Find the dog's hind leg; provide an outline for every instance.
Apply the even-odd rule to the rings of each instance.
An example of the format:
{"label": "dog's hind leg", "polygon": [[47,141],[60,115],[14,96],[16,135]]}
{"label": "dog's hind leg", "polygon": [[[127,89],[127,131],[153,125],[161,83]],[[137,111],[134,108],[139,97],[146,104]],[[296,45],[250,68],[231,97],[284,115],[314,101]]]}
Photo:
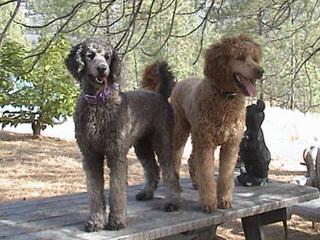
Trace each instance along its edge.
{"label": "dog's hind leg", "polygon": [[189,173],[192,184],[194,189],[198,189],[198,187],[196,179],[195,168],[195,163],[196,165],[194,158],[194,154],[192,150],[190,157],[189,155],[189,157],[188,161]]}
{"label": "dog's hind leg", "polygon": [[218,186],[217,188],[218,206],[219,208],[226,209],[231,208],[232,195],[234,187],[234,170],[236,163],[238,155],[240,139],[236,141],[226,143],[221,146],[220,153]]}
{"label": "dog's hind leg", "polygon": [[188,139],[188,137],[190,133],[190,126],[188,122],[184,119],[177,115],[175,115],[175,120],[173,138],[173,158],[174,166],[175,170],[179,177],[180,173],[181,161],[185,145]]}
{"label": "dog's hind leg", "polygon": [[89,200],[90,216],[85,226],[86,231],[91,232],[100,230],[106,228],[106,205],[104,195],[104,183],[103,172],[104,158],[102,155],[94,154],[90,152],[84,152],[83,166],[86,176],[86,181],[87,191],[89,196]]}
{"label": "dog's hind leg", "polygon": [[144,170],[144,185],[142,190],[136,195],[136,199],[139,200],[149,200],[153,198],[153,195],[156,188],[160,179],[160,170],[155,158],[155,154],[153,149],[152,138],[149,136],[139,140],[135,146],[134,145],[136,155],[138,159],[142,165]]}
{"label": "dog's hind leg", "polygon": [[155,134],[154,139],[155,143],[154,144],[159,163],[161,168],[163,181],[166,186],[167,190],[165,204],[164,202],[163,209],[166,211],[174,211],[178,209],[180,200],[180,194],[182,190],[179,184],[179,179],[178,175],[175,171],[172,155],[172,132],[164,127],[163,126],[163,131],[159,131],[159,132]]}

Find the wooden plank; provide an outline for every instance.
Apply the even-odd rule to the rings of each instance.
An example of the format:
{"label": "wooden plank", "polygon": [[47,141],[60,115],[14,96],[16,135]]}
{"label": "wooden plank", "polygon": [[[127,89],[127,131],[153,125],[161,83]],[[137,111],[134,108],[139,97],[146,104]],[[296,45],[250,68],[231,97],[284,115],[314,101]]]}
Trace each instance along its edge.
{"label": "wooden plank", "polygon": [[[24,208],[29,206],[33,206],[37,205],[38,206],[44,204],[58,202],[64,202],[71,201],[77,199],[83,199],[83,198],[87,199],[87,194],[86,192],[82,192],[80,193],[75,193],[73,194],[56,196],[52,197],[40,198],[25,200],[19,200],[12,202],[10,202],[0,203],[0,211],[7,209],[11,209]],[[135,185],[128,188],[128,192],[137,191],[141,188],[141,185]],[[106,191],[106,194],[108,194],[108,191]]]}
{"label": "wooden plank", "polygon": [[174,235],[162,238],[159,238],[159,240],[211,240],[215,239],[217,226],[208,226],[210,227],[201,228],[196,230],[184,232]]}
{"label": "wooden plank", "polygon": [[[87,196],[82,198],[78,198],[71,201],[70,200],[57,202],[48,202],[44,205],[42,204],[38,206],[33,206],[33,208],[24,208],[6,209],[5,211],[1,211],[0,216],[2,224],[5,220],[10,221],[21,222],[26,221],[30,221],[38,219],[42,219],[48,217],[54,217],[82,210],[87,208]],[[139,202],[135,201],[135,197],[136,191],[130,191],[128,194],[128,203],[133,204],[133,208],[128,209],[129,214],[135,208],[135,212],[139,210],[140,211],[147,210],[149,206],[151,208],[156,207],[151,205],[147,205],[143,202]],[[197,195],[193,189],[188,187],[187,184],[182,184],[185,190],[182,196],[186,199],[190,199],[197,202]],[[234,201],[237,204],[242,202],[241,200],[237,200],[237,194],[235,194]],[[248,206],[241,205],[235,208],[243,208]],[[196,204],[194,206],[195,210],[199,209]],[[160,192],[163,191],[163,188],[159,188]],[[157,198],[162,198],[161,194],[160,196],[156,196]],[[20,218],[22,214],[25,218]],[[192,204],[188,207],[193,206]],[[162,201],[161,199],[158,201]]]}
{"label": "wooden plank", "polygon": [[318,148],[316,158],[315,164],[315,168],[316,176],[315,183],[314,183],[317,188],[320,189],[320,148]]}
{"label": "wooden plank", "polygon": [[[35,220],[45,220],[49,218],[57,217],[67,215],[74,213],[81,212],[88,214],[88,207],[87,198],[85,201],[82,199],[75,199],[74,201],[62,202],[52,202],[45,205],[38,206],[31,206],[22,210],[20,209],[7,209],[5,213],[0,213],[0,233],[4,229],[1,227],[13,222],[16,224],[26,222],[31,222]],[[135,200],[135,194],[139,191],[130,191],[128,197],[128,204],[130,205],[128,208],[128,214],[133,215],[137,212],[141,212],[150,210],[155,209],[160,209],[163,202],[164,196],[159,195],[155,196],[154,200],[146,204],[145,202]],[[158,189],[164,191],[163,186]]]}
{"label": "wooden plank", "polygon": [[[77,205],[74,205],[74,203],[69,204],[73,206],[74,205],[75,208],[77,208]],[[192,192],[192,194],[194,196],[194,192]],[[44,209],[44,210],[50,210],[50,209]],[[235,202],[239,202],[235,200]],[[187,194],[184,194],[184,195],[187,195]],[[82,205],[85,206],[85,205]],[[129,201],[130,202],[130,201]],[[84,203],[85,204],[85,203]],[[144,203],[143,204],[144,204]],[[27,211],[27,210],[26,211]]]}
{"label": "wooden plank", "polygon": [[44,219],[37,220],[30,222],[19,223],[17,224],[14,222],[8,222],[8,225],[4,226],[1,226],[0,234],[0,238],[11,237],[18,235],[25,234],[31,232],[42,231],[51,228],[58,228],[69,225],[70,224],[78,224],[84,222],[85,218],[83,214],[79,213],[75,213],[71,214],[67,214],[62,217],[55,217]]}
{"label": "wooden plank", "polygon": [[[181,183],[183,187],[184,191],[182,195],[182,207],[180,211],[172,213],[165,213],[161,209],[164,188],[160,187],[157,192],[155,200],[144,202],[135,201],[134,197],[137,191],[142,186],[137,186],[130,188],[128,196],[128,227],[124,230],[113,232],[107,231],[103,231],[96,233],[85,233],[83,230],[83,223],[88,214],[86,195],[82,194],[74,198],[59,198],[61,207],[59,211],[59,201],[47,199],[43,202],[37,200],[38,204],[25,205],[24,208],[18,207],[24,213],[20,215],[14,208],[10,208],[14,213],[11,215],[7,205],[5,205],[6,213],[2,214],[2,206],[0,206],[0,221],[3,225],[0,228],[0,236],[5,237],[2,239],[75,239],[153,239],[166,237],[175,234],[207,227],[229,221],[229,220],[253,215],[264,212],[285,207],[298,202],[310,200],[318,197],[317,189],[275,182],[263,187],[253,187],[251,188],[236,186],[233,202],[233,208],[228,210],[218,210],[212,214],[206,214],[199,212],[198,195],[188,180],[182,180]],[[40,208],[36,208],[39,204]],[[75,201],[68,201],[71,199]]]}
{"label": "wooden plank", "polygon": [[306,202],[295,205],[293,205],[290,209],[292,214],[295,214],[307,220],[314,222],[320,222],[320,198]]}
{"label": "wooden plank", "polygon": [[[22,222],[23,221],[30,221],[34,219],[46,217],[51,217],[71,213],[69,212],[74,212],[78,210],[87,209],[88,201],[87,197],[82,197],[84,198],[79,198],[71,200],[57,202],[53,202],[44,204],[34,205],[23,208],[10,209],[6,209],[0,213],[0,222],[5,219],[6,220],[10,220]],[[144,205],[144,203],[142,202],[135,201],[135,193],[128,196],[128,202],[136,202],[136,204]],[[21,218],[21,215],[25,215],[26,213],[25,218]]]}
{"label": "wooden plank", "polygon": [[[55,235],[56,229],[64,230],[64,232],[68,233],[72,232],[72,234],[82,239],[114,239],[114,237],[119,237],[119,233],[120,232],[116,232],[102,231],[98,233],[84,233],[83,224],[75,224],[71,226],[71,230],[65,223],[66,222],[70,223],[72,221],[80,221],[81,223],[85,220],[80,216],[76,214],[72,216],[67,215],[60,219],[56,219],[52,218],[45,221],[34,222],[31,224],[21,224],[18,226],[14,226],[15,234],[9,233],[13,235],[5,239],[33,239],[32,236],[43,236],[43,234],[39,234],[39,232],[35,232],[33,226],[38,226],[36,227],[41,228],[41,232],[45,232],[48,233],[52,231]],[[163,235],[170,235],[175,232],[169,231],[171,230],[167,227],[177,222],[175,218],[178,218],[183,221],[190,220],[190,213],[183,213],[178,216],[173,217],[169,217],[168,214],[161,211],[155,211],[139,217],[135,217],[129,216],[129,225],[134,225],[134,231],[130,230],[127,234],[123,229],[120,234],[129,237],[136,236],[140,237],[141,233],[145,234],[149,234],[152,239],[155,237],[160,237]],[[181,226],[179,230],[185,232],[186,229],[190,229],[188,225],[185,227]],[[1,237],[2,237],[9,232],[4,231],[5,232],[1,232]],[[158,231],[153,231],[154,227],[158,229]],[[140,223],[136,224],[137,220]],[[49,222],[53,225],[48,225]],[[166,225],[166,228],[161,228]],[[64,227],[60,229],[61,225]]]}

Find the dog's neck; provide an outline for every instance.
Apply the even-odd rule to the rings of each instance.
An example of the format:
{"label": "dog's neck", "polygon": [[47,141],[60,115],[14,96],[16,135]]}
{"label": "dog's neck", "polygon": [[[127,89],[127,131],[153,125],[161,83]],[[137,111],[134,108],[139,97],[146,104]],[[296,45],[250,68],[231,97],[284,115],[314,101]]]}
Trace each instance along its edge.
{"label": "dog's neck", "polygon": [[113,83],[110,87],[107,83],[103,86],[98,86],[94,84],[94,79],[89,79],[93,77],[87,76],[86,75],[86,80],[82,81],[81,84],[82,94],[87,103],[91,105],[98,105],[105,104],[111,97],[112,99],[117,98],[118,100],[119,96],[120,88],[118,83]]}
{"label": "dog's neck", "polygon": [[217,86],[217,88],[220,93],[224,98],[228,99],[232,99],[236,97],[239,93],[237,92],[227,92]]}
{"label": "dog's neck", "polygon": [[238,96],[241,94],[237,91],[233,91],[231,92],[225,91],[219,86],[217,84],[213,79],[207,79],[208,84],[217,92],[224,98],[227,99],[233,99]]}
{"label": "dog's neck", "polygon": [[95,84],[94,83],[95,79],[91,76],[89,75],[87,75],[82,78],[80,82],[81,86],[81,89],[84,94],[91,95],[95,95],[99,92],[103,91],[104,87],[105,86],[99,86]]}

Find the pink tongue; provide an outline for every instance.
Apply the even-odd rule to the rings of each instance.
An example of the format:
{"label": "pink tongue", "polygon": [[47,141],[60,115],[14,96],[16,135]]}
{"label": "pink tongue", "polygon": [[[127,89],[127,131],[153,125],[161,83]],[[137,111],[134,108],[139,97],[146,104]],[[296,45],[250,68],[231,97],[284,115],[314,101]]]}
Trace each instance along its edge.
{"label": "pink tongue", "polygon": [[99,77],[99,80],[102,81],[106,81],[107,79],[107,77],[105,76]]}
{"label": "pink tongue", "polygon": [[246,80],[242,82],[244,87],[246,88],[242,90],[246,90],[242,92],[247,96],[249,96],[254,97],[256,94],[256,89],[254,85],[248,80]]}

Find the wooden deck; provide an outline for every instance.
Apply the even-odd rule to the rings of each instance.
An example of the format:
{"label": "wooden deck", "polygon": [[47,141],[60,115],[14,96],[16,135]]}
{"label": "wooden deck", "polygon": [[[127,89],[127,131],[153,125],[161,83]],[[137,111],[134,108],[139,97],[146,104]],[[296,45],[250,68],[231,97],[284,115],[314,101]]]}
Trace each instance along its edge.
{"label": "wooden deck", "polygon": [[68,195],[35,200],[19,201],[0,205],[0,240],[7,240],[12,239],[16,240],[25,239],[29,240],[40,239],[60,239],[69,240],[74,239],[93,240],[130,239],[141,240],[162,238],[183,232],[204,228],[230,221],[231,219],[247,217],[266,212],[284,208],[293,204],[318,198],[318,190],[314,188],[301,186],[278,182],[271,182],[269,185],[261,187],[246,187],[236,186],[233,202],[233,208],[229,210],[218,210],[212,214],[204,214],[199,211],[198,199],[198,195],[197,191],[193,190],[191,184],[186,178],[180,181],[184,191],[182,195],[182,204],[181,209],[177,212],[168,213],[164,212],[160,209],[162,201],[164,188],[161,185],[157,190],[155,199],[147,202],[140,202],[135,200],[135,195],[141,186],[133,186],[128,189],[128,225],[126,229],[119,231],[102,231],[94,233],[88,233],[84,232],[83,224],[88,216],[88,201],[86,193],[79,193]]}

